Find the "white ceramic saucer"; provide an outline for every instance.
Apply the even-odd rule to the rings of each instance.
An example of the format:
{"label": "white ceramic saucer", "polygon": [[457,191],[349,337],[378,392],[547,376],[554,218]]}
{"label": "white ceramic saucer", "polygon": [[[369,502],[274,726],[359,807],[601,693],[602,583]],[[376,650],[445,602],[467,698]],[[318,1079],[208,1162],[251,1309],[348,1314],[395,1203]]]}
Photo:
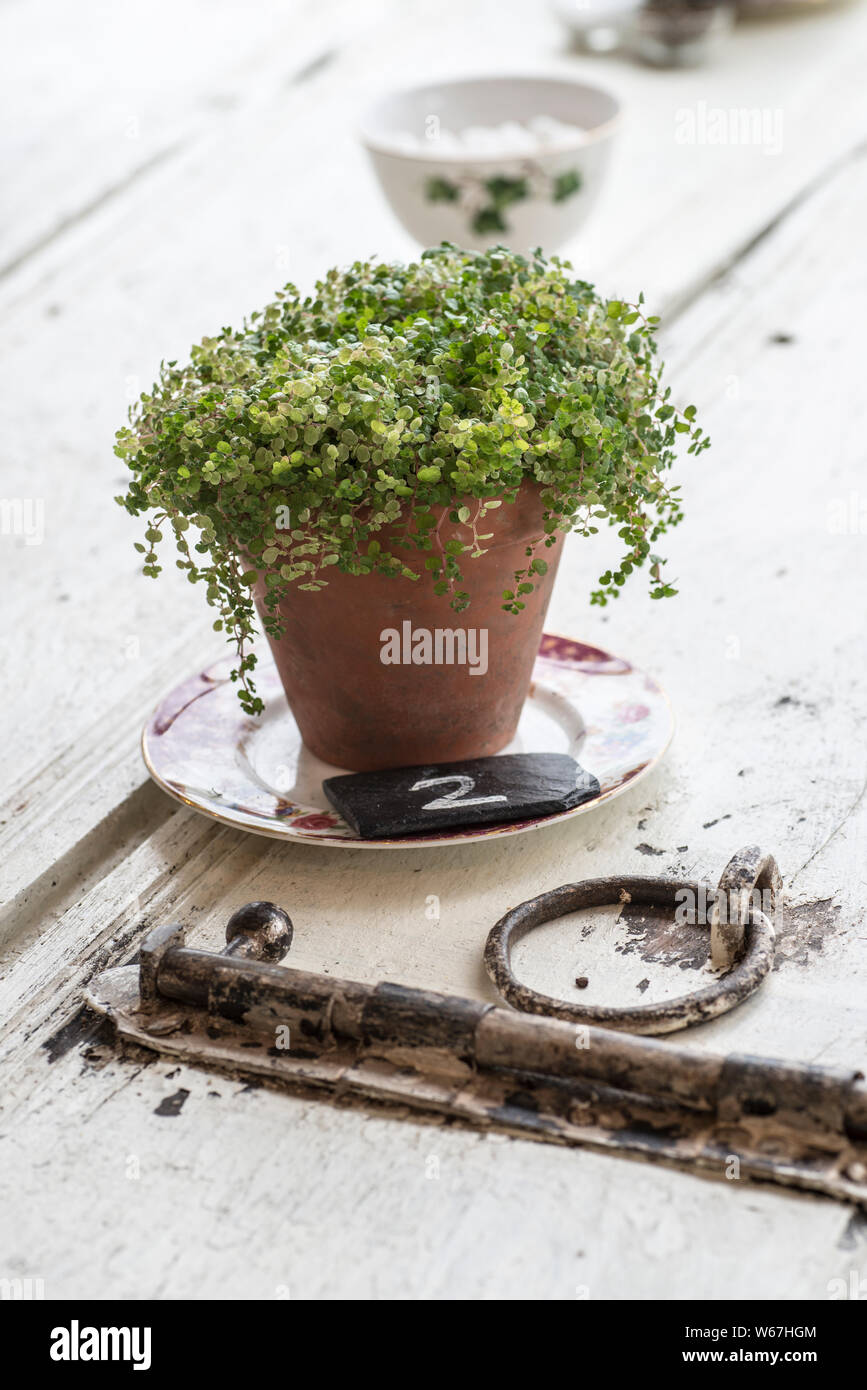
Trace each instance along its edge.
{"label": "white ceramic saucer", "polygon": [[516,738],[503,752],[562,752],[572,754],[600,783],[600,794],[570,810],[538,819],[393,839],[365,840],[356,835],[327,802],[321,787],[323,779],[346,771],[322,762],[305,749],[268,652],[261,652],[255,680],[266,711],[255,720],[243,713],[229,675],[234,659],[230,655],[179,685],[163,700],[143,731],[143,759],[156,782],[174,798],[226,824],[284,840],[347,848],[414,848],[481,840],[520,833],[590,812],[648,773],[662,757],[674,732],[671,707],[663,690],[650,676],[604,651],[561,636],[544,633]]}

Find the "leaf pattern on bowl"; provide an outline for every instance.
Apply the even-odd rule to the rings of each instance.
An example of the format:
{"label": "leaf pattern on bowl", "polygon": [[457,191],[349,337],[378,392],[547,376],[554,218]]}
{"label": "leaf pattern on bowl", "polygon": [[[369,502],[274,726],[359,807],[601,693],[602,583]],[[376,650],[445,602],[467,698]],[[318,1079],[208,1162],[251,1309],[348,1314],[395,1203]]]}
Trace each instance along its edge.
{"label": "leaf pattern on bowl", "polygon": [[505,211],[514,204],[538,197],[558,204],[580,192],[584,178],[578,168],[570,168],[552,173],[533,160],[525,160],[511,172],[483,175],[458,171],[449,177],[438,175],[428,178],[425,184],[426,201],[456,204],[468,211],[470,231],[479,236],[510,231]]}

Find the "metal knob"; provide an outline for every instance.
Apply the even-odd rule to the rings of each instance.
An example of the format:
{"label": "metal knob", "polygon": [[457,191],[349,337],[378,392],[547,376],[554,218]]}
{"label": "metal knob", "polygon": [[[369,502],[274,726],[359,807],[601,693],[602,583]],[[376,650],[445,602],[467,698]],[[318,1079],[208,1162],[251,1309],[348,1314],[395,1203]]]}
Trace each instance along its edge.
{"label": "metal knob", "polygon": [[226,928],[227,945],[222,955],[271,962],[279,962],[289,951],[293,937],[293,925],[287,913],[273,902],[257,901],[245,904],[231,915]]}

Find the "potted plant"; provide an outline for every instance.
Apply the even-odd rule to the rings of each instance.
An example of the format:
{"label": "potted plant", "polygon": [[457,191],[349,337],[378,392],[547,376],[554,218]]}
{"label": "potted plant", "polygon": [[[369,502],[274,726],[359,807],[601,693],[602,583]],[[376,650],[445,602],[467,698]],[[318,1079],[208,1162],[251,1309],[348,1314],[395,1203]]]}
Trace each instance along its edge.
{"label": "potted plant", "polygon": [[672,594],[654,544],[682,516],[677,490],[665,480],[681,433],[693,454],[708,445],[690,407],[679,413],[660,384],[652,319],[640,307],[604,298],[556,258],[524,257],[503,248],[472,254],[444,244],[409,265],[364,262],[329,272],[307,299],[289,285],[237,330],[225,329],[194,347],[188,365],[163,364],[158,384],[133,409],[115,447],[133,474],[122,503],[132,515],[150,514],[142,550],[146,575],[158,575],[157,545],[170,530],[189,581],[201,583],[239,657],[233,674],[246,712],[260,713],[251,646],[258,610],[292,709],[308,748],[331,764],[357,770],[486,755],[503,747],[513,735],[528,687],[564,533],[591,534],[602,521],[617,527],[624,548],[618,565],[602,575],[589,601],[605,605],[635,568],[649,564],[652,598]]}

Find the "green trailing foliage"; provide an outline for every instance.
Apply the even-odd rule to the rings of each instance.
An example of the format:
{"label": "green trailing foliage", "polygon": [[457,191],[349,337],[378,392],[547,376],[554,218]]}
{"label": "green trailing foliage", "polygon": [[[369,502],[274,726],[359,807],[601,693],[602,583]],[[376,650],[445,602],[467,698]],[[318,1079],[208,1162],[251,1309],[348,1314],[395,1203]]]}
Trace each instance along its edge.
{"label": "green trailing foliage", "polygon": [[[471,254],[444,243],[409,265],[358,262],[344,270],[332,269],[306,299],[291,284],[241,326],[201,340],[186,365],[162,363],[159,382],[133,408],[115,447],[133,474],[126,495],[117,499],[132,515],[150,515],[143,542],[144,574],[159,575],[157,547],[170,531],[190,582],[201,582],[239,656],[234,674],[247,712],[262,710],[251,676],[257,576],[265,587],[265,628],[279,636],[279,604],[294,589],[308,592],[326,585],[331,568],[350,574],[385,573],[404,583],[418,579],[405,562],[407,548],[425,551],[435,587],[457,612],[469,605],[462,574],[490,539],[490,512],[513,502],[525,478],[542,485],[545,536],[528,549],[526,569],[505,579],[503,607],[517,614],[546,565],[544,554],[562,532],[595,533],[601,522],[616,527],[624,548],[618,565],[602,575],[590,601],[605,605],[633,570],[649,562],[652,598],[673,594],[653,546],[682,517],[677,488],[666,481],[680,434],[694,454],[708,446],[690,407],[679,413],[660,384],[654,337],[657,320],[645,317],[641,305],[605,300],[556,258],[524,257],[503,248]],[[441,540],[437,523],[443,507],[463,539]]]}

